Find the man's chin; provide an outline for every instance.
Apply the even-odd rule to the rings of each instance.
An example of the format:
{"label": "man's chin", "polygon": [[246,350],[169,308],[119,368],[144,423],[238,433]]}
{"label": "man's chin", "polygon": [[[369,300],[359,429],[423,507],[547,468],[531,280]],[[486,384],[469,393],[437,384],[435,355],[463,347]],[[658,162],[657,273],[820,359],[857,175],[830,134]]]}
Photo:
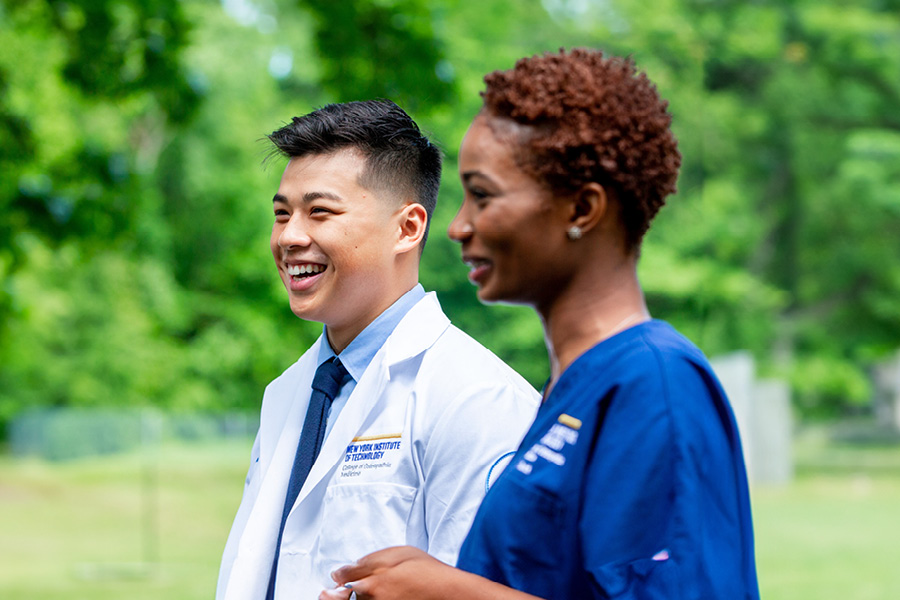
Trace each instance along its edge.
{"label": "man's chin", "polygon": [[322,322],[322,319],[315,307],[311,306],[308,301],[298,302],[292,298],[290,304],[291,312],[297,317],[302,320],[314,322]]}

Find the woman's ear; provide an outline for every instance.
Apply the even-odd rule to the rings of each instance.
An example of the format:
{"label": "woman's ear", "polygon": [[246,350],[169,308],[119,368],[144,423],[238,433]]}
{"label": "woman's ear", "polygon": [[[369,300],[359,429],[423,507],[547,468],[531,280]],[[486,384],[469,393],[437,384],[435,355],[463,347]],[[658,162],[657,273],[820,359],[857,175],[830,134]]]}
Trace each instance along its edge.
{"label": "woman's ear", "polygon": [[426,209],[420,204],[416,203],[410,203],[403,206],[398,214],[399,222],[398,253],[403,253],[420,247],[425,234],[428,221],[428,217]]}
{"label": "woman's ear", "polygon": [[597,182],[589,182],[581,187],[572,198],[572,209],[569,226],[575,227],[583,233],[586,233],[594,228],[602,221],[609,211],[609,199],[605,188]]}

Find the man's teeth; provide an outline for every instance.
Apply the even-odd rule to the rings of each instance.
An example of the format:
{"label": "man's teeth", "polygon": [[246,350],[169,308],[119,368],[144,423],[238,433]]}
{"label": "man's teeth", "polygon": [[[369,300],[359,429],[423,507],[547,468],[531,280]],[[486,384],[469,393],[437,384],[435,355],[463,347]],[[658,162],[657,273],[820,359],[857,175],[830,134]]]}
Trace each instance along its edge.
{"label": "man's teeth", "polygon": [[301,265],[289,265],[287,269],[287,274],[293,277],[297,276],[321,273],[325,270],[325,266],[316,264],[305,264]]}

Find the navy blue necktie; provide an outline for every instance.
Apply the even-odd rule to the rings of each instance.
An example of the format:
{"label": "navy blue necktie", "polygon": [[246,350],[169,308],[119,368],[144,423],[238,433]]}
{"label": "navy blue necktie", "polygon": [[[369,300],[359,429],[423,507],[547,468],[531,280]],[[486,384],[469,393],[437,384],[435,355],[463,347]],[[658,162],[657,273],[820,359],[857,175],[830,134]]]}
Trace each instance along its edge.
{"label": "navy blue necktie", "polygon": [[272,600],[274,596],[276,573],[285,522],[321,448],[325,435],[328,413],[332,403],[349,375],[346,369],[335,356],[320,365],[316,371],[312,384],[312,392],[289,481],[279,534],[277,540],[266,600]]}

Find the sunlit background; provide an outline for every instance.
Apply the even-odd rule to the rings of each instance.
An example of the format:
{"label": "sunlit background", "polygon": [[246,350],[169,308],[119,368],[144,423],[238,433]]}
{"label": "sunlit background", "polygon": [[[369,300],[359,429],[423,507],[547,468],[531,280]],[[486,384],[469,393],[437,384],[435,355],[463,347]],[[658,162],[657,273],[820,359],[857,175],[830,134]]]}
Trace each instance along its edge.
{"label": "sunlit background", "polygon": [[441,196],[421,275],[453,320],[540,387],[548,372],[540,325],[528,308],[479,306],[446,228],[461,198],[455,163],[459,141],[480,104],[481,77],[490,70],[511,68],[517,58],[562,47],[590,46],[633,57],[669,100],[684,159],[678,193],[663,210],[643,246],[641,275],[652,314],[673,323],[712,357],[736,406],[750,468],[760,584],[764,599],[900,599],[900,307],[900,0],[4,0],[0,6],[0,578],[0,597],[12,599],[211,599],[219,558],[240,496],[263,388],[313,342],[322,326],[298,321],[290,312],[268,250],[272,200],[283,162],[269,161],[262,137],[296,116],[330,102],[386,96],[402,104],[443,149],[447,159]]}

